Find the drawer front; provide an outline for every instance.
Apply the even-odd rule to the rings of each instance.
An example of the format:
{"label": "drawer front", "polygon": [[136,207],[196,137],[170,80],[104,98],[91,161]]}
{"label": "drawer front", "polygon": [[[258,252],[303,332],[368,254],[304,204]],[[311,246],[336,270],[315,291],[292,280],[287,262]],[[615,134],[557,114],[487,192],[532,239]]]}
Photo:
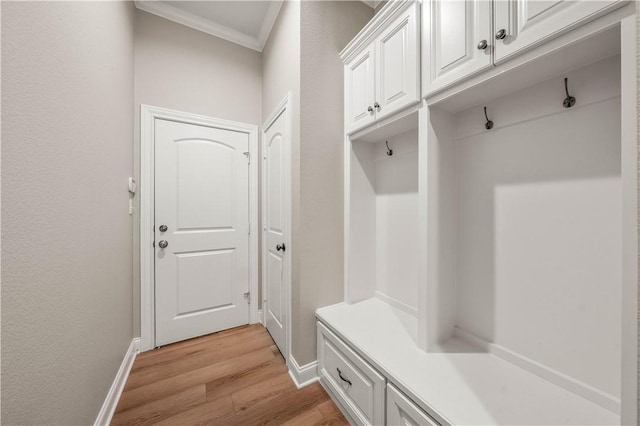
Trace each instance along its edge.
{"label": "drawer front", "polygon": [[440,426],[440,424],[434,420],[391,384],[387,384],[387,391],[386,424],[390,426],[404,425],[419,426],[417,425]]}
{"label": "drawer front", "polygon": [[318,321],[317,325],[318,337],[318,369],[320,378],[325,386],[327,386],[356,423],[366,425],[380,425],[384,423],[385,378],[381,375],[322,324]]}

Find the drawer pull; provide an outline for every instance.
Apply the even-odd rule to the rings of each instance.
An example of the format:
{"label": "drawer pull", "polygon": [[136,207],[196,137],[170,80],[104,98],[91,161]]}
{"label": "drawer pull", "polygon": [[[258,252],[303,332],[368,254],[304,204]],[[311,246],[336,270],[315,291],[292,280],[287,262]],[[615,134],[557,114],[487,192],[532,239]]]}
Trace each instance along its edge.
{"label": "drawer pull", "polygon": [[344,377],[342,376],[342,372],[341,372],[338,367],[337,370],[339,376],[342,381],[347,382],[351,387],[352,383],[352,382]]}

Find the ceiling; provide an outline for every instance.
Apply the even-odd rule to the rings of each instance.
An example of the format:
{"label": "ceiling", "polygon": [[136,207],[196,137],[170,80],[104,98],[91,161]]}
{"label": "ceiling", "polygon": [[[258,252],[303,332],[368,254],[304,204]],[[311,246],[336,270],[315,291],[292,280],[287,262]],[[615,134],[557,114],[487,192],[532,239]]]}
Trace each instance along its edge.
{"label": "ceiling", "polygon": [[[175,1],[147,0],[134,1],[137,8],[218,37],[258,51],[262,51],[277,17],[283,0],[260,1],[230,0],[195,1],[179,0]],[[381,0],[360,0],[374,8],[379,4]]]}

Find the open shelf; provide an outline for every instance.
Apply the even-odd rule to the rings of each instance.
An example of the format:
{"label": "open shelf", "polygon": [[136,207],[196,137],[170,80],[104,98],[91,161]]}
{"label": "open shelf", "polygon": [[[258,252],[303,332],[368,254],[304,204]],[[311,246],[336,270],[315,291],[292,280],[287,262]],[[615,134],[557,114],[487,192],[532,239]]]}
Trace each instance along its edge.
{"label": "open shelf", "polygon": [[429,115],[434,137],[429,138],[431,185],[427,191],[432,219],[428,232],[430,270],[427,291],[430,296],[428,312],[429,346],[447,347],[449,338],[462,339],[618,414],[620,410],[621,384],[622,216],[620,56],[615,55],[564,74],[578,103],[568,110],[561,105],[565,95],[562,77],[554,78],[486,103],[489,117],[495,122],[492,130],[485,129],[483,107],[476,107],[453,114],[432,106]]}
{"label": "open shelf", "polygon": [[[418,140],[417,129],[400,129],[401,133],[374,140],[368,138],[348,141],[349,160],[348,195],[347,201],[349,214],[347,237],[347,302],[352,303],[375,296],[417,318],[418,283],[419,279],[418,234]],[[417,332],[414,327],[413,337],[417,340]]]}

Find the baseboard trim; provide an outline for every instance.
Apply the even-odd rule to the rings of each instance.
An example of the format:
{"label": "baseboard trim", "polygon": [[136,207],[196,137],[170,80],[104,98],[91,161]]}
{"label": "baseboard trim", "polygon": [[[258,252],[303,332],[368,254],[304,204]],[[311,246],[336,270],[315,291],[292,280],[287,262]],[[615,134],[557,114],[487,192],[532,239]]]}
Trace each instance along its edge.
{"label": "baseboard trim", "polygon": [[265,320],[263,315],[263,311],[264,310],[260,309],[258,311],[258,319],[259,323],[266,327]]}
{"label": "baseboard trim", "polygon": [[289,358],[289,374],[297,387],[299,389],[318,381],[317,366],[317,361],[314,361],[305,365],[301,367],[292,355]]}
{"label": "baseboard trim", "polygon": [[394,298],[387,295],[376,290],[374,293],[375,296],[390,305],[407,313],[416,317],[418,316],[418,312],[417,308],[411,306]]}
{"label": "baseboard trim", "polygon": [[140,350],[140,346],[141,342],[140,338],[134,338],[131,342],[126,352],[122,362],[108,393],[94,424],[96,426],[108,426],[111,422],[113,416],[130,372],[136,357]]}

